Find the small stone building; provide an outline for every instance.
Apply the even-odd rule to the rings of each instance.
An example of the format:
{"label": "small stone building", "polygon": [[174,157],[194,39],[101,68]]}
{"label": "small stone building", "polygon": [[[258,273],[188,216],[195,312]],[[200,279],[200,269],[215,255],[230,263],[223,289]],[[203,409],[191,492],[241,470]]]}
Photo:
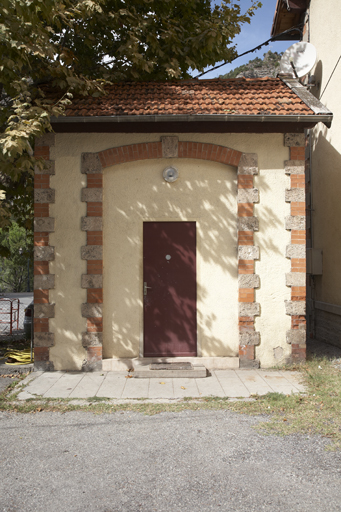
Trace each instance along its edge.
{"label": "small stone building", "polygon": [[47,370],[111,370],[129,368],[136,359],[154,360],[199,360],[208,368],[267,367],[305,358],[306,268],[305,132],[320,122],[329,127],[333,116],[297,80],[267,79],[197,80],[156,83],[123,83],[109,86],[104,97],[74,99],[64,117],[53,120],[53,132],[36,141],[35,155],[46,159],[46,167],[35,174],[35,368]]}

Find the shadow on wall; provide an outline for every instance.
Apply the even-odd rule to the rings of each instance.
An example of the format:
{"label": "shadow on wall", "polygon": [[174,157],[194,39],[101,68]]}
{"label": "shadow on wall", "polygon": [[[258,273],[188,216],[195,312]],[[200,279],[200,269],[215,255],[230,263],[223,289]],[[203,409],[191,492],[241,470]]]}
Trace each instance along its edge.
{"label": "shadow on wall", "polygon": [[[134,357],[138,355],[141,333],[142,289],[142,226],[145,221],[197,221],[197,240],[198,272],[203,277],[198,280],[197,292],[198,304],[198,328],[211,356],[234,356],[238,355],[237,308],[238,301],[237,276],[237,178],[236,169],[220,164],[178,160],[173,165],[186,168],[186,172],[180,171],[180,178],[170,185],[162,179],[163,160],[155,160],[147,166],[145,162],[137,162],[133,164],[124,164],[104,170],[104,254],[111,257],[104,262],[104,316],[105,330],[104,357]],[[181,342],[188,339],[189,316],[186,307],[193,299],[187,295],[186,287],[178,283],[175,290],[168,290],[174,302],[179,301],[176,306],[179,337]],[[272,209],[263,208],[261,222],[278,225],[282,222]],[[266,240],[261,249],[279,253],[279,249],[272,240]],[[178,249],[179,257],[185,261],[192,250],[185,245]],[[263,183],[260,195],[269,188]]]}
{"label": "shadow on wall", "polygon": [[[327,139],[329,132],[328,128],[320,124],[318,133],[313,142],[312,165],[312,234],[314,247],[323,250],[323,275],[314,276],[315,286],[315,300],[341,305],[341,275],[339,269],[339,265],[341,250],[341,238],[339,234],[339,220],[341,216],[341,203],[340,199],[341,181],[341,154]],[[336,140],[340,139],[333,134]]]}
{"label": "shadow on wall", "polygon": [[313,74],[315,78],[315,86],[310,88],[310,92],[317,98],[320,99],[320,96],[323,92],[321,88],[323,76],[323,64],[321,60],[319,60],[316,65]]}

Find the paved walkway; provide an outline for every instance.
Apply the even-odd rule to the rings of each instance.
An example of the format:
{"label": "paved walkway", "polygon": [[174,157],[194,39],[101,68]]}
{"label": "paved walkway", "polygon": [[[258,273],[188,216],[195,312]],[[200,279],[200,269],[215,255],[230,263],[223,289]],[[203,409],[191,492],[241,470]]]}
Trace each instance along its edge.
{"label": "paved walkway", "polygon": [[272,392],[288,394],[306,391],[301,383],[301,376],[299,372],[266,370],[216,370],[210,372],[210,376],[196,379],[182,378],[157,378],[141,379],[131,378],[131,374],[124,372],[95,372],[91,373],[75,372],[35,372],[29,375],[23,383],[28,384],[18,395],[19,400],[24,400],[41,396],[45,398],[65,398],[84,399],[92,397],[104,397],[110,399],[162,399],[167,400],[188,397],[196,398],[210,396],[237,398],[248,398],[254,394],[262,395]]}

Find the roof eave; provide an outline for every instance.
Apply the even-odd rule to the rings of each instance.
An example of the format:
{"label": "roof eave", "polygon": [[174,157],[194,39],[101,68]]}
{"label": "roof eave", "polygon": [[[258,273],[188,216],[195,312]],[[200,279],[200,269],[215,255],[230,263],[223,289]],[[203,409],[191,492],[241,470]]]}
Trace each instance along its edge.
{"label": "roof eave", "polygon": [[329,124],[323,121],[329,129],[333,118],[332,112],[326,107],[309,91],[307,87],[302,84],[298,79],[294,78],[287,78],[279,76],[279,77],[309,108],[313,111],[315,115],[330,116]]}
{"label": "roof eave", "polygon": [[[300,33],[294,29],[294,27],[298,25],[306,11],[309,5],[309,0],[289,0],[283,3],[283,0],[277,0],[273,22],[270,35],[273,37],[277,36],[275,40],[300,40]],[[291,27],[294,31],[289,31]],[[285,32],[283,35],[283,29]]]}
{"label": "roof eave", "polygon": [[183,114],[177,115],[173,114],[169,115],[132,115],[110,116],[71,116],[51,117],[51,124],[60,123],[134,123],[183,122],[189,123],[194,122],[249,122],[265,123],[269,122],[274,123],[308,123],[315,124],[322,122],[328,127],[330,127],[333,116],[327,109],[325,113],[306,115],[291,114],[281,115],[246,115],[204,114],[199,114],[191,115]]}

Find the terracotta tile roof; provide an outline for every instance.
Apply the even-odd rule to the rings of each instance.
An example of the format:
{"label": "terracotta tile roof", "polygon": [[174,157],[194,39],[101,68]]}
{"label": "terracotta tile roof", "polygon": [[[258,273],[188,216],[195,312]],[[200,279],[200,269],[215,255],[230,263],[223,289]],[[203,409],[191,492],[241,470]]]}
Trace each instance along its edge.
{"label": "terracotta tile roof", "polygon": [[123,82],[105,87],[108,95],[100,97],[76,97],[66,111],[66,116],[123,116],[146,115],[196,115],[200,114],[239,115],[314,115],[313,111],[279,78],[266,78],[248,79],[235,79],[194,80],[162,82]]}

